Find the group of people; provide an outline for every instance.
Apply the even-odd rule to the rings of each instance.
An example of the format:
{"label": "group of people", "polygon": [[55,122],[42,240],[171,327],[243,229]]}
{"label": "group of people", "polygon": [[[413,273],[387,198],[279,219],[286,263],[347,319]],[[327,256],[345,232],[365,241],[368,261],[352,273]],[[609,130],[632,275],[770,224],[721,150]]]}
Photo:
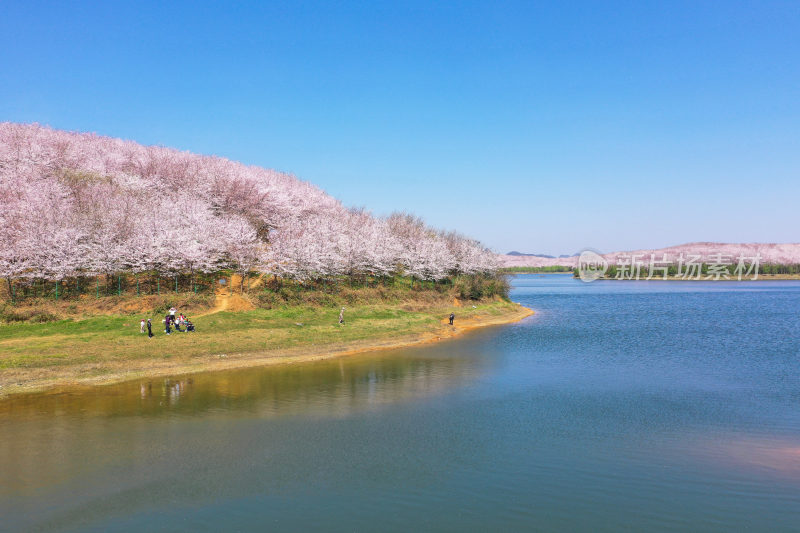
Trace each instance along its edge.
{"label": "group of people", "polygon": [[[195,327],[191,321],[183,314],[176,315],[177,309],[172,307],[166,315],[164,320],[165,326],[165,333],[170,336],[172,328],[180,332],[195,332]],[[147,332],[149,338],[153,338],[151,318],[140,320],[140,332],[143,333]],[[339,314],[339,324],[344,325],[344,314],[345,308],[342,307]],[[454,313],[449,314],[449,324],[453,326],[455,317]],[[186,329],[181,329],[182,326]]]}
{"label": "group of people", "polygon": [[[181,314],[176,317],[176,310],[173,306],[165,317],[165,331],[167,335],[171,334],[170,326],[172,325],[177,332],[194,332],[195,328],[192,322],[187,319],[185,315]],[[185,329],[181,329],[182,325]]]}
{"label": "group of people", "polygon": [[[183,332],[195,332],[195,325],[183,314],[176,316],[177,310],[176,308],[172,307],[166,315],[164,320],[165,326],[165,334],[170,335],[173,327],[176,331]],[[147,332],[149,338],[153,338],[151,318],[140,320],[140,332],[143,333]]]}
{"label": "group of people", "polygon": [[154,336],[152,332],[152,326],[151,319],[149,318],[147,319],[142,319],[140,322],[140,333],[145,333],[145,329],[148,334],[148,337],[151,338]]}

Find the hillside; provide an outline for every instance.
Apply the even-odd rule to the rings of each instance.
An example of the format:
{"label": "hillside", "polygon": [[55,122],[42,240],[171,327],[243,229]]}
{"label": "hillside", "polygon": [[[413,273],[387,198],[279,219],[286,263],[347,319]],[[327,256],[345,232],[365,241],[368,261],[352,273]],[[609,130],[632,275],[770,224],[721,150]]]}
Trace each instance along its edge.
{"label": "hillside", "polygon": [[11,283],[127,273],[153,272],[161,274],[216,272],[226,268],[240,273],[259,272],[294,280],[323,279],[338,276],[409,276],[425,280],[437,280],[454,275],[492,272],[497,267],[495,255],[473,239],[427,227],[419,218],[400,213],[382,219],[362,209],[347,208],[317,187],[287,174],[239,163],[219,157],[201,155],[90,134],[65,132],[37,125],[2,123],[0,127],[0,277],[6,278],[10,292]]}

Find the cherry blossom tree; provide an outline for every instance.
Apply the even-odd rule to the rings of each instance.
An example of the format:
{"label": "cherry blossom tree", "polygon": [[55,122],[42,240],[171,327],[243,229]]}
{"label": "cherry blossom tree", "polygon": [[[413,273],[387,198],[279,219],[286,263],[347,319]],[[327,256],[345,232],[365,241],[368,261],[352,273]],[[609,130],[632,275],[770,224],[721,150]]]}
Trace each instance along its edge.
{"label": "cherry blossom tree", "polygon": [[450,275],[492,272],[497,269],[495,255],[478,242],[454,233],[444,233],[429,227],[418,217],[402,213],[377,218],[364,209],[349,209],[320,189],[291,175],[222,159],[89,134],[70,133],[36,125],[26,125],[0,122],[0,276],[6,278],[10,290],[13,278],[58,280],[76,276],[121,273],[194,273],[232,269],[244,276],[253,271],[298,280],[350,277],[407,275],[422,280],[439,280]]}

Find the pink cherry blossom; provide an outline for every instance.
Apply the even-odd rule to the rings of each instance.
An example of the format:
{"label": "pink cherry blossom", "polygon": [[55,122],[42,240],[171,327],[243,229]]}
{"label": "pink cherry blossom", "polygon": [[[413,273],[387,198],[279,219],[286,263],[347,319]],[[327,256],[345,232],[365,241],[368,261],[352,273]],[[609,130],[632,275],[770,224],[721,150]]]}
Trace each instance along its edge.
{"label": "pink cherry blossom", "polygon": [[349,209],[319,188],[287,174],[224,159],[89,134],[71,133],[37,125],[0,123],[0,276],[9,279],[31,278],[56,280],[83,275],[95,275],[125,272],[194,273],[232,269],[240,273],[261,272],[298,280],[367,275],[381,276],[404,275],[435,281],[451,275],[493,272],[498,266],[497,257],[478,242],[454,233],[445,233],[429,227],[419,218],[403,213],[379,218],[362,209]]}

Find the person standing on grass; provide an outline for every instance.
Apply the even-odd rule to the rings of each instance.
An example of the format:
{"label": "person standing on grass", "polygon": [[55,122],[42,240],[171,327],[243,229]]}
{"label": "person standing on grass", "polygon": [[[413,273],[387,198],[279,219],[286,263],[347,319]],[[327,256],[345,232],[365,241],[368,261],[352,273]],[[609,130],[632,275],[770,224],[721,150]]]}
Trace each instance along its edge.
{"label": "person standing on grass", "polygon": [[148,317],[146,324],[147,328],[148,337],[151,338],[154,336],[152,332],[151,318],[150,320]]}
{"label": "person standing on grass", "polygon": [[340,311],[339,318],[339,324],[343,324],[344,322],[344,318],[343,314],[345,309],[343,306]]}
{"label": "person standing on grass", "polygon": [[171,307],[169,311],[170,316],[173,323],[175,322],[175,315],[177,311],[177,309],[173,307]]}
{"label": "person standing on grass", "polygon": [[145,324],[145,319],[141,319],[140,324],[140,333],[145,333],[145,328],[146,322]]}
{"label": "person standing on grass", "polygon": [[449,324],[452,325],[453,325],[455,316],[454,313],[450,312],[452,313],[449,316]]}
{"label": "person standing on grass", "polygon": [[170,326],[171,318],[170,314],[165,315],[165,328],[166,326],[165,333],[168,335],[172,334],[171,333]]}

